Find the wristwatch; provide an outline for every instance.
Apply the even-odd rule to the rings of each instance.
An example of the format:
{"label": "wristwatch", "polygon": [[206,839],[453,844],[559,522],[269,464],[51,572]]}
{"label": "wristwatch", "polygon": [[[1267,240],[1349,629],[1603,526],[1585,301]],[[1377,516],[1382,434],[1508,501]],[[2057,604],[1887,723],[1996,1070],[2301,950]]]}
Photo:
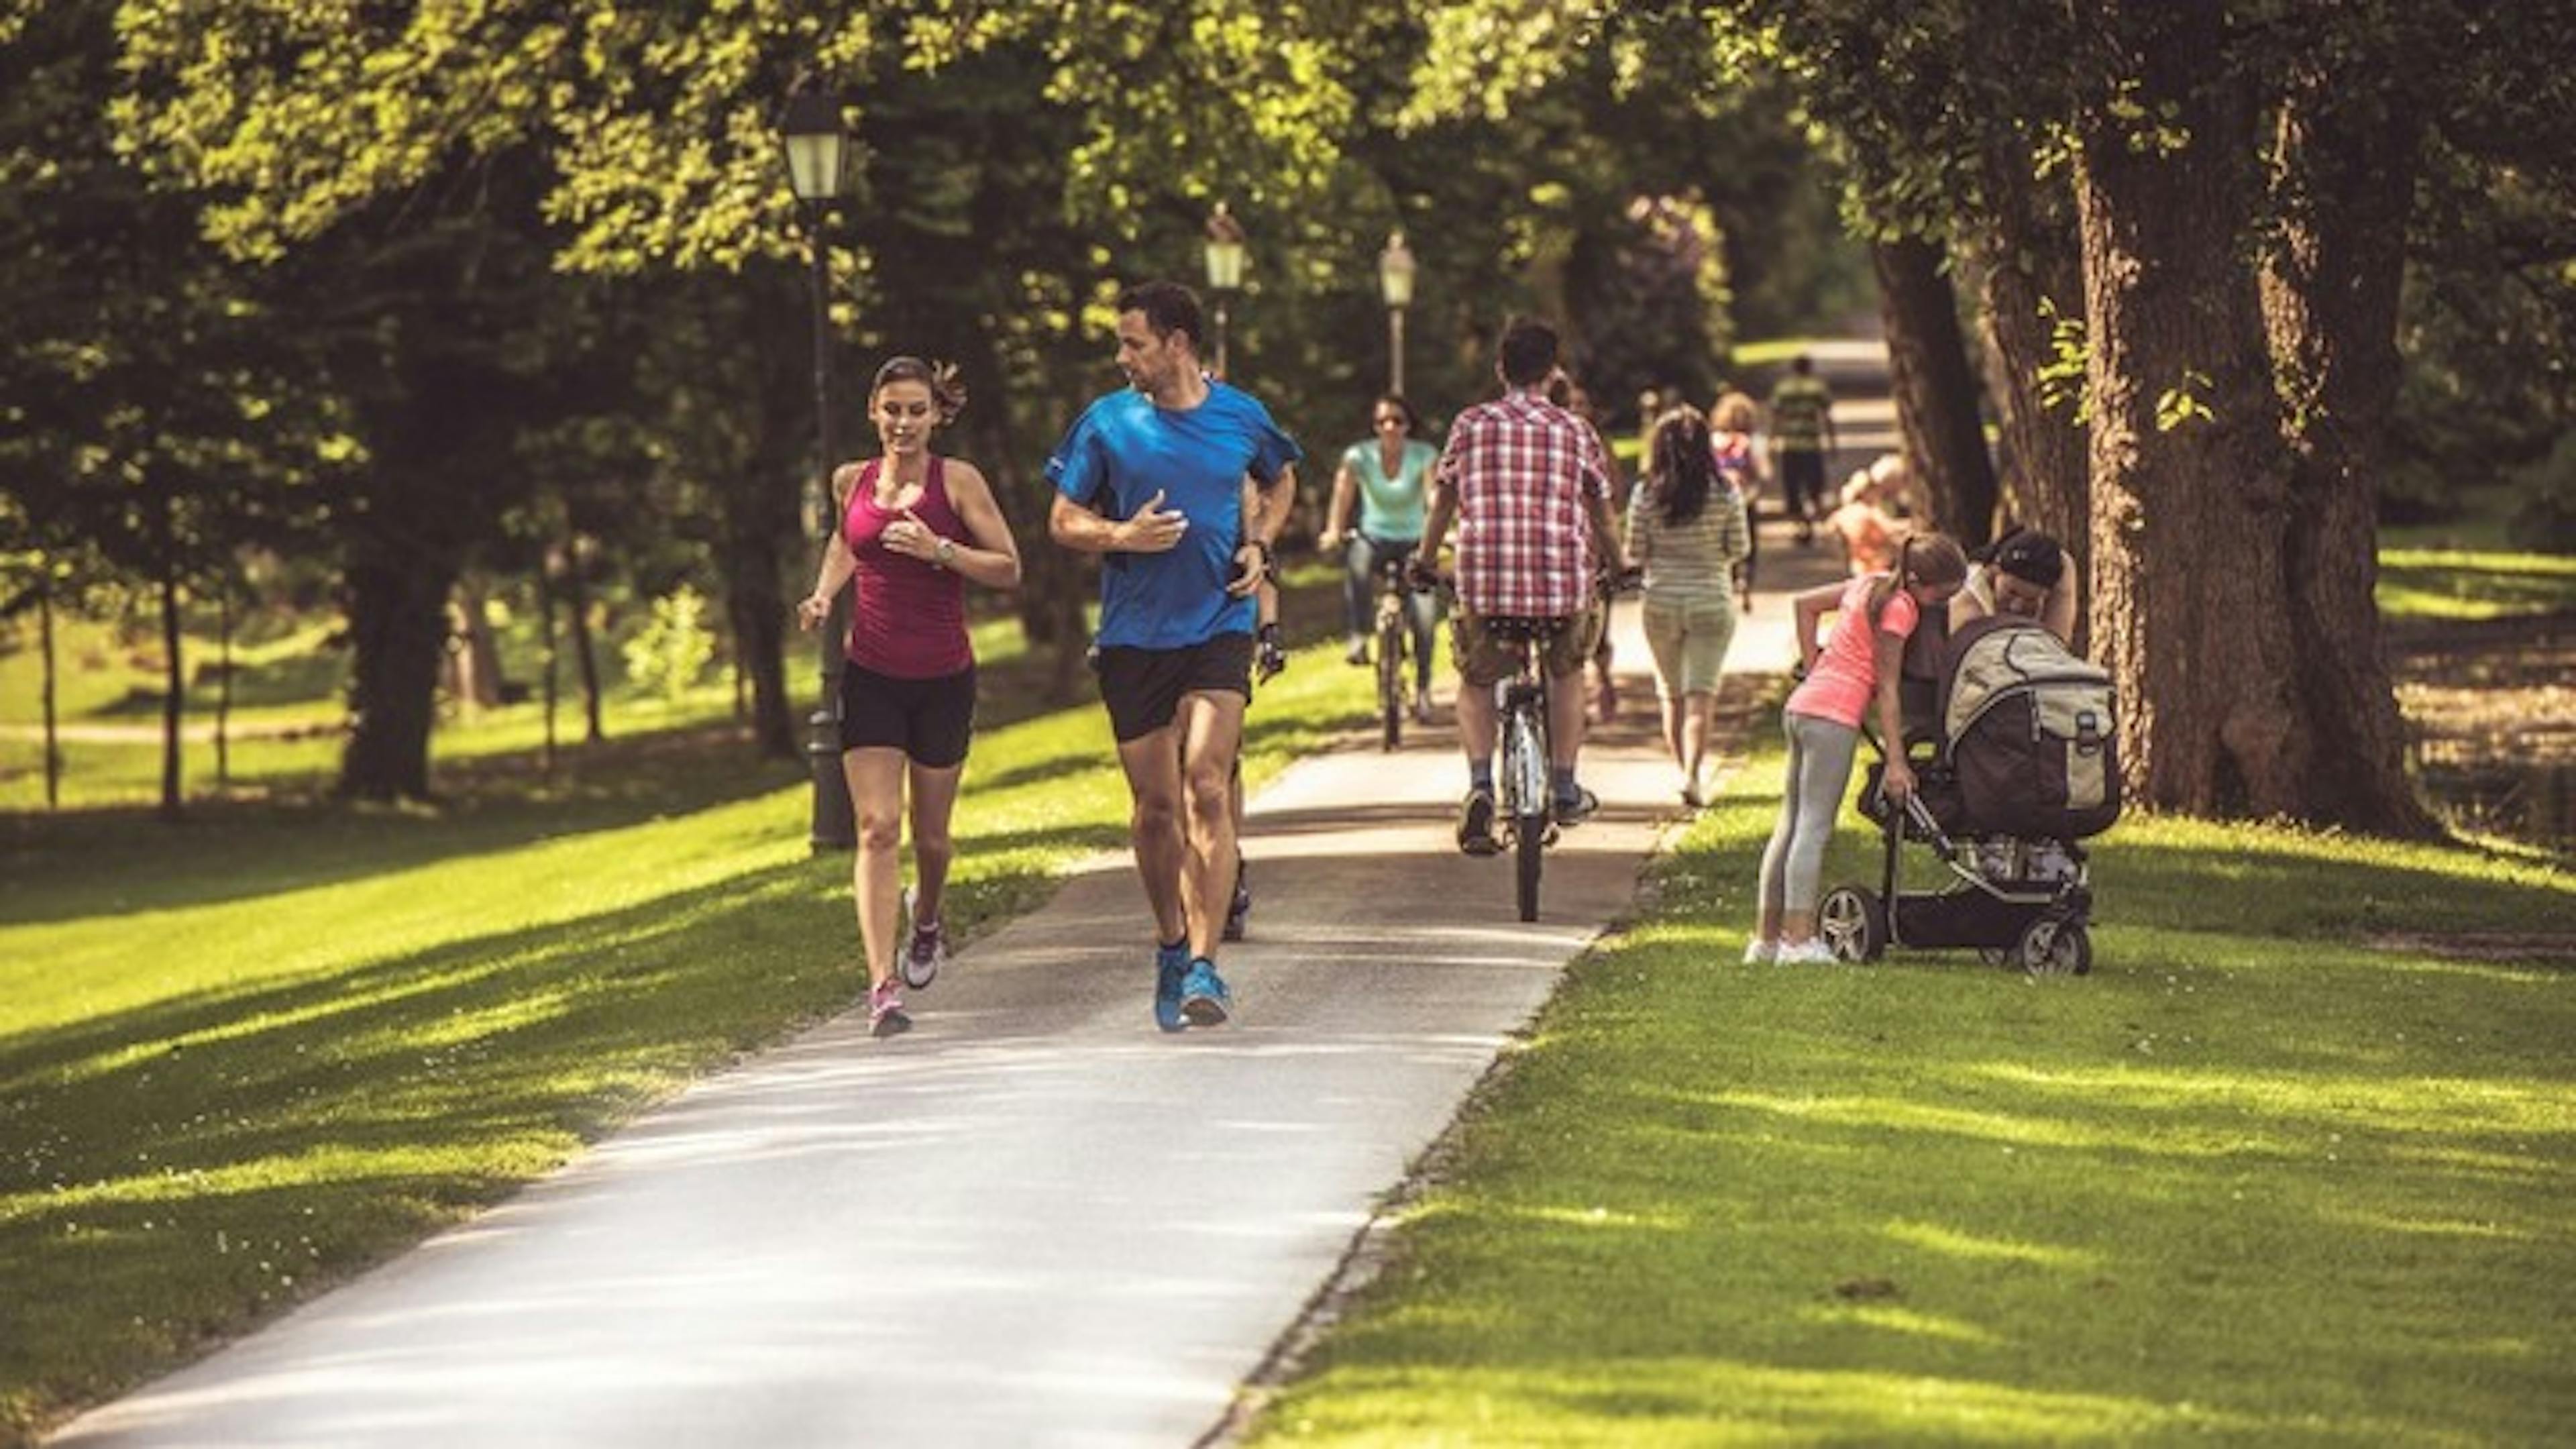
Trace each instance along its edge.
{"label": "wristwatch", "polygon": [[935,563],[942,568],[952,567],[956,550],[953,541],[942,536],[938,541],[935,550]]}

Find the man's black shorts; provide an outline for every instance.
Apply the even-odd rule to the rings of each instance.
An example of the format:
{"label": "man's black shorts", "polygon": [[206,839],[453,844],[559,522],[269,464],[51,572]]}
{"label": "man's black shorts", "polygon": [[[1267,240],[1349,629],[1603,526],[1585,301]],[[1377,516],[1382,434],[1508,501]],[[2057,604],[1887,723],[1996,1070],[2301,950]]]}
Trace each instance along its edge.
{"label": "man's black shorts", "polygon": [[965,761],[971,739],[977,688],[976,670],[971,666],[958,674],[926,679],[896,678],[845,663],[842,675],[840,737],[842,749],[889,748],[902,750],[913,763],[929,768],[954,768]]}
{"label": "man's black shorts", "polygon": [[1231,692],[1250,699],[1253,635],[1228,632],[1196,645],[1166,651],[1114,646],[1100,650],[1098,666],[1102,696],[1110,714],[1115,738],[1122,744],[1145,736],[1172,724],[1182,695],[1194,692]]}

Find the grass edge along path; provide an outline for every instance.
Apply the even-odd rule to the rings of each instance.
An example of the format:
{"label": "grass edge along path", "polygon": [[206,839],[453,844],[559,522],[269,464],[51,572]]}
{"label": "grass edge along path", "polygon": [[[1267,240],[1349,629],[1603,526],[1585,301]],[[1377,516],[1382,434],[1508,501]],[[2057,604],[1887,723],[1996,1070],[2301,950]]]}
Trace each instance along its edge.
{"label": "grass edge along path", "polygon": [[[695,1078],[852,1004],[860,988],[844,857],[808,857],[803,776],[744,763],[738,745],[676,742],[631,799],[582,810],[558,801],[470,814],[351,812],[317,818],[226,820],[171,833],[142,820],[89,820],[61,846],[18,849],[0,899],[0,1332],[0,1444],[24,1444],[76,1412],[215,1347],[508,1195]],[[955,828],[959,855],[946,914],[964,938],[1042,903],[1082,857],[1125,844],[1128,802],[1102,710],[1090,701],[979,734]],[[1247,722],[1246,782],[1256,784],[1366,722],[1369,680],[1317,647],[1260,695]]]}
{"label": "grass edge along path", "polygon": [[[2564,872],[2465,851],[2176,820],[2132,820],[2098,845],[2097,975],[2035,984],[1959,953],[1897,955],[1878,967],[1793,970],[1739,965],[1757,857],[1777,807],[1782,760],[1764,750],[1652,869],[1638,919],[1585,956],[1389,1210],[1366,1283],[1326,1310],[1281,1387],[1256,1389],[1246,1441],[1362,1445],[2160,1441],[2221,1435],[2238,1441],[2421,1444],[2546,1441],[2576,1419],[2576,1229],[2561,1206],[2576,1189],[2576,959],[2576,881]],[[1846,814],[1829,880],[1865,875],[1862,833]],[[2478,946],[2486,932],[2546,933],[2548,961]]]}

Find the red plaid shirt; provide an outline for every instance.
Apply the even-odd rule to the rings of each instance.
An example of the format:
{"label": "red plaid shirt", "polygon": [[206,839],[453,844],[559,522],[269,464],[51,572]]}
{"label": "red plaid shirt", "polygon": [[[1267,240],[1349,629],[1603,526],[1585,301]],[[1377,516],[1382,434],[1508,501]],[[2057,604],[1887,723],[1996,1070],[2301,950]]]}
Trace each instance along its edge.
{"label": "red plaid shirt", "polygon": [[1608,500],[1611,488],[1599,438],[1587,424],[1532,390],[1515,390],[1499,400],[1471,407],[1456,419],[1437,469],[1441,481],[1457,498],[1458,595],[1467,609],[1480,616],[1568,617],[1581,614],[1591,603],[1594,567],[1586,498]]}

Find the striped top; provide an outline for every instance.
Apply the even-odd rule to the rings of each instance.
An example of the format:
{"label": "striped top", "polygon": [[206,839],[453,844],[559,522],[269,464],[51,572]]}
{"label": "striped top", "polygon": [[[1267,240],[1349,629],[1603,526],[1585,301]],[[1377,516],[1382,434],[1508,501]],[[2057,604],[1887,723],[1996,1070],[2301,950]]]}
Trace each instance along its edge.
{"label": "striped top", "polygon": [[1652,487],[1641,485],[1631,497],[1628,528],[1629,555],[1644,566],[1644,599],[1650,605],[1732,602],[1733,595],[1732,566],[1750,553],[1751,540],[1744,502],[1730,487],[1715,487],[1698,515],[1685,524],[1664,523],[1651,497]]}
{"label": "striped top", "polygon": [[1825,422],[1831,407],[1831,393],[1818,377],[1792,374],[1777,385],[1769,398],[1772,437],[1783,452],[1818,452],[1823,450]]}

